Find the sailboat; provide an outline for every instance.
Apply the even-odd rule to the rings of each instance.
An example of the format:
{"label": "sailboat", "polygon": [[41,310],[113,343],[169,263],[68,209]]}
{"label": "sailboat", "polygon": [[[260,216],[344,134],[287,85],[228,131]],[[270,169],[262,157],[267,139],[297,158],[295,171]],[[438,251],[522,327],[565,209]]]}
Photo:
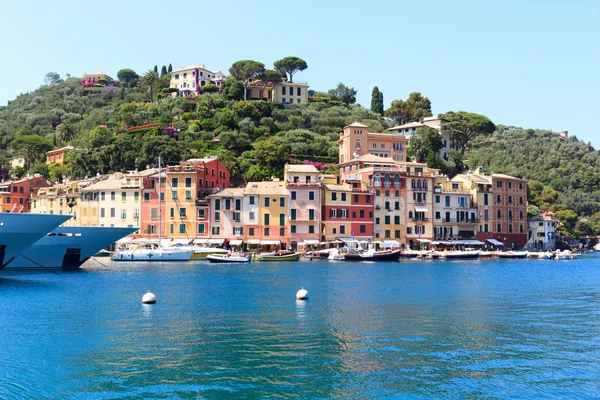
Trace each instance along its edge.
{"label": "sailboat", "polygon": [[[162,225],[161,198],[159,192],[158,201],[159,201],[158,214],[159,219],[158,226],[158,242],[147,240],[133,244],[129,244],[119,248],[117,252],[110,258],[114,261],[142,261],[146,262],[153,261],[189,261],[192,254],[192,250],[186,248],[170,247],[163,246],[161,238]],[[162,172],[160,155],[158,160],[159,168],[159,183],[158,187],[160,192],[162,184],[161,175]]]}

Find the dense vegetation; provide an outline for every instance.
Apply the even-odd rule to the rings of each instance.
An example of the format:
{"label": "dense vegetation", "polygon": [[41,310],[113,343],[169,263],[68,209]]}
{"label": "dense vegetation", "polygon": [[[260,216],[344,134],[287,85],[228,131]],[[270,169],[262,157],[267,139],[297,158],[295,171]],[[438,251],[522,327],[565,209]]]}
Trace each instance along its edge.
{"label": "dense vegetation", "polygon": [[[383,111],[383,95],[376,87],[372,92],[371,111],[356,104],[356,90],[341,83],[327,92],[311,92],[311,102],[286,109],[280,104],[256,100],[242,101],[250,77],[273,83],[285,75],[291,81],[293,74],[308,68],[304,61],[295,57],[286,57],[269,70],[261,63],[250,60],[239,61],[232,66],[221,95],[216,85],[205,85],[202,95],[191,99],[170,97],[169,76],[172,67],[153,68],[141,76],[129,69],[118,71],[118,80],[83,88],[79,78],[61,79],[57,73],[48,73],[43,86],[31,93],[22,95],[0,109],[0,174],[3,179],[28,173],[39,173],[56,180],[66,177],[77,178],[156,165],[159,153],[170,164],[186,158],[218,155],[232,173],[234,184],[280,176],[285,162],[312,162],[329,172],[336,172],[339,133],[346,124],[359,121],[367,125],[371,131],[381,132],[394,125],[416,121],[431,115],[431,101],[419,93],[413,93],[405,100],[393,100],[390,108]],[[563,222],[563,231],[572,236],[600,232],[600,152],[573,137],[562,141],[557,133],[494,125],[486,116],[460,111],[443,114],[451,136],[451,150],[448,161],[440,159],[436,152],[442,145],[434,129],[422,128],[413,137],[409,151],[411,157],[452,175],[479,164],[491,170],[529,179],[529,215],[533,216],[546,209],[552,209]],[[68,144],[87,151],[69,153],[66,165],[45,166],[45,151]],[[8,157],[18,154],[26,158],[26,167],[9,170]]]}

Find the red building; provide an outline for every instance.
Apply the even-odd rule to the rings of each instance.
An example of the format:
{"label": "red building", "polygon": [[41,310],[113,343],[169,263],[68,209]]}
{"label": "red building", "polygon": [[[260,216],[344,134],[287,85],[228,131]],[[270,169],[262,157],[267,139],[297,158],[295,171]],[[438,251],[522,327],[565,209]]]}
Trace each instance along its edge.
{"label": "red building", "polygon": [[29,177],[18,180],[4,182],[0,184],[0,212],[31,212],[31,195],[38,192],[36,191],[40,188],[52,186],[54,183],[41,176],[36,176],[32,177]]}

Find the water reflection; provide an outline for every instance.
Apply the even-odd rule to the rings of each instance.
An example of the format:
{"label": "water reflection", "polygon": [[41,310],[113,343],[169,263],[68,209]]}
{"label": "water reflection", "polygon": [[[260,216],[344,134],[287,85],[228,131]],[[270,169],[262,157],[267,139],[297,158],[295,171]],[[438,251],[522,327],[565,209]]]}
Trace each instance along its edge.
{"label": "water reflection", "polygon": [[151,304],[142,304],[142,308],[143,316],[146,318],[151,318],[152,316],[153,305]]}

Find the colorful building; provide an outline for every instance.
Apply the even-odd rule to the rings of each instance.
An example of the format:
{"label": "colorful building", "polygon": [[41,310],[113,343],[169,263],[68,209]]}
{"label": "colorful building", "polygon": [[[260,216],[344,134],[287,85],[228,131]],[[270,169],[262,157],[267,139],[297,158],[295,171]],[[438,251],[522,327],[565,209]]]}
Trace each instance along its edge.
{"label": "colorful building", "polygon": [[216,84],[221,91],[224,78],[224,74],[220,71],[214,72],[206,69],[204,64],[198,64],[188,67],[182,67],[178,70],[170,72],[171,77],[170,84],[170,88],[179,90],[173,94],[173,97],[181,96],[183,97],[192,96],[196,96],[202,93],[202,87],[208,84]]}
{"label": "colorful building", "polygon": [[284,170],[284,179],[289,199],[289,238],[291,246],[295,248],[298,244],[313,245],[318,245],[320,240],[321,214],[321,185],[319,169],[312,165],[300,165],[286,164]]}
{"label": "colorful building", "polygon": [[209,220],[209,225],[211,229],[210,235],[212,243],[216,243],[215,239],[221,239],[221,244],[226,240],[233,245],[241,245],[243,241],[244,229],[244,225],[242,218],[244,192],[244,188],[227,188],[210,196],[210,210],[212,210]]}
{"label": "colorful building", "polygon": [[209,229],[209,195],[230,186],[230,174],[217,157],[194,159],[183,161],[178,165],[168,166],[166,170],[166,235],[178,239],[186,239],[191,241],[195,238],[202,239],[208,239],[210,234]]}
{"label": "colorful building", "polygon": [[31,197],[41,188],[51,187],[53,183],[47,179],[41,176],[33,176],[11,181],[0,182],[0,212],[31,212]]}
{"label": "colorful building", "polygon": [[392,134],[404,136],[408,140],[420,128],[429,127],[437,130],[441,136],[442,146],[438,152],[439,156],[447,161],[451,146],[450,131],[448,127],[443,124],[443,120],[437,117],[424,117],[420,122],[411,122],[388,129]]}
{"label": "colorful building", "polygon": [[398,134],[382,133],[377,133],[369,132],[367,126],[356,122],[345,127],[339,137],[339,165],[347,164],[360,157],[369,154],[385,158],[390,158],[395,162],[401,163],[406,161],[406,137]]}
{"label": "colorful building", "polygon": [[260,235],[260,244],[267,246],[278,246],[282,249],[289,249],[291,242],[289,237],[288,224],[288,198],[286,186],[284,182],[277,179],[272,181],[260,182],[251,182],[246,186],[250,188],[250,193],[258,193],[259,214],[258,219],[258,235]]}
{"label": "colorful building", "polygon": [[478,209],[474,204],[473,199],[473,195],[470,189],[465,182],[449,181],[445,176],[441,176],[435,179],[434,195],[434,217],[433,221],[434,227],[434,239],[439,240],[453,240],[476,239],[479,224]]}
{"label": "colorful building", "polygon": [[49,151],[46,154],[46,164],[53,164],[63,165],[65,161],[65,157],[68,152],[73,151],[81,151],[69,145],[61,148]]}

